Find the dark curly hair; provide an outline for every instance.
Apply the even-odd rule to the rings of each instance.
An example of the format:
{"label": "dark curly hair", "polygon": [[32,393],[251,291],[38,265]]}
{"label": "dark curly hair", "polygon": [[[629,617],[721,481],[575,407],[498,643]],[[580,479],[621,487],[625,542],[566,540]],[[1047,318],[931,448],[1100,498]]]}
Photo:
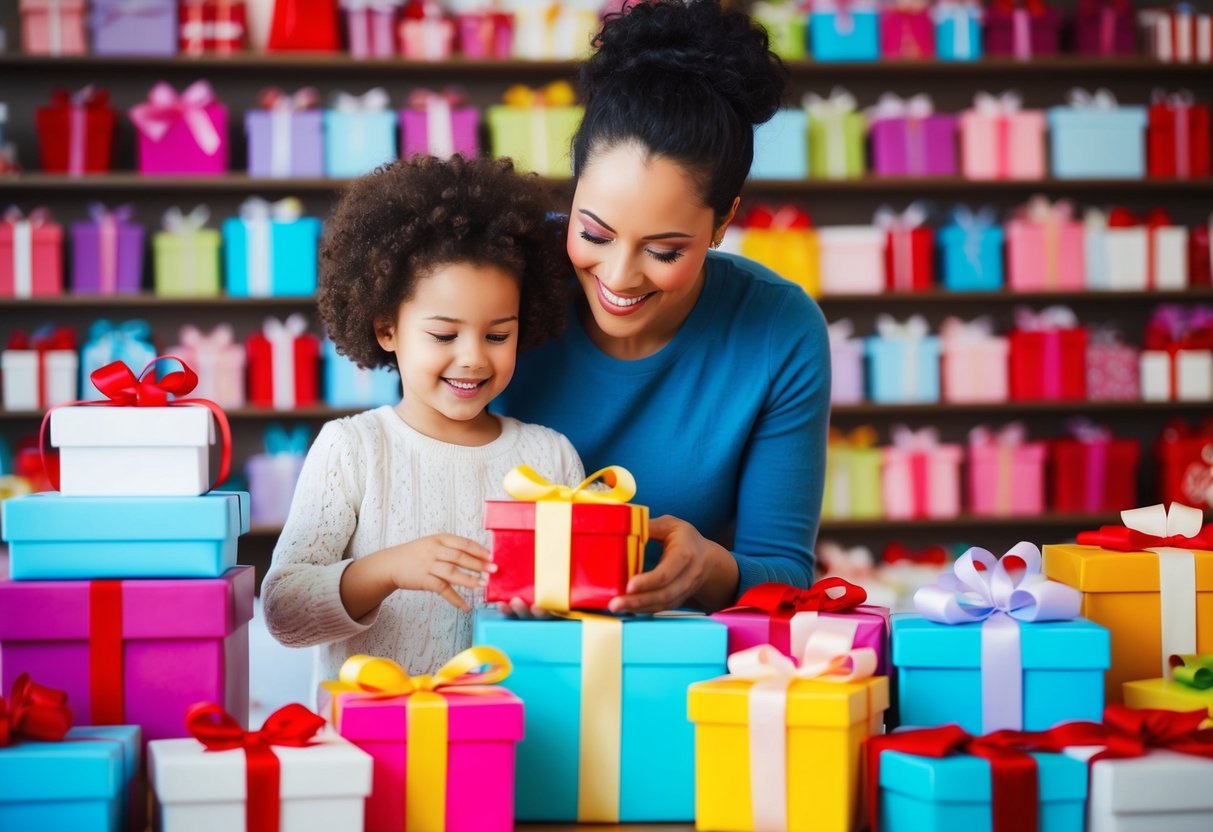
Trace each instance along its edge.
{"label": "dark curly hair", "polygon": [[593,42],[596,52],[583,64],[579,80],[586,111],[573,143],[574,178],[593,160],[594,152],[635,140],[651,153],[677,161],[695,177],[705,205],[713,209],[718,222],[727,215],[753,163],[753,127],[770,119],[780,106],[789,75],[780,58],[770,51],[767,32],[742,13],[722,10],[718,0],[653,0],[634,4],[621,14],[609,15]]}
{"label": "dark curly hair", "polygon": [[397,369],[393,355],[381,348],[376,338],[376,322],[395,318],[400,305],[412,297],[418,281],[443,265],[465,263],[496,266],[517,277],[520,283],[519,350],[528,348],[560,333],[566,320],[571,269],[560,224],[549,218],[555,199],[538,176],[515,173],[512,161],[482,158],[441,160],[430,156],[417,156],[385,165],[348,185],[329,219],[320,252],[320,271],[317,297],[320,316],[339,353],[368,369],[383,366]]}

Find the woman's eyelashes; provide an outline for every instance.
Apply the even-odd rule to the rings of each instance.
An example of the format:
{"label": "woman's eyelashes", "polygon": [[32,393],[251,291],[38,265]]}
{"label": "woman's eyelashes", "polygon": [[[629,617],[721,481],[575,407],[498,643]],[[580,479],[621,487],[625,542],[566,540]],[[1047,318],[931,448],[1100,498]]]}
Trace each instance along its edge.
{"label": "woman's eyelashes", "polygon": [[[677,250],[668,250],[658,251],[650,249],[645,249],[646,253],[661,263],[672,263],[679,259],[683,256],[684,252]],[[594,245],[603,245],[612,242],[609,238],[597,236],[591,233],[587,230],[583,229],[580,233],[582,239]]]}

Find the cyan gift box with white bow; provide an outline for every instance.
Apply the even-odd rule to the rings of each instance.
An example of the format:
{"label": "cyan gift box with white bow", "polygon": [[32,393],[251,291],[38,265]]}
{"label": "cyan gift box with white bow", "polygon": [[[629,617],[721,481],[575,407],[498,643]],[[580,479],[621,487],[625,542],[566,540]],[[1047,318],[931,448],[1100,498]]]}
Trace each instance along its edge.
{"label": "cyan gift box with white bow", "polygon": [[929,334],[928,324],[922,316],[916,315],[901,323],[887,315],[880,315],[876,321],[877,335],[869,337],[866,341],[868,398],[875,403],[927,403],[938,402],[940,397],[940,377],[939,373],[940,347],[939,338]]}
{"label": "cyan gift box with white bow", "polygon": [[212,297],[220,294],[220,231],[205,227],[211,213],[206,205],[198,205],[187,215],[178,207],[170,208],[163,217],[163,230],[153,235],[154,288],[157,295],[168,297]]}
{"label": "cyan gift box with white bow", "polygon": [[318,218],[302,216],[302,203],[296,198],[287,198],[271,203],[253,196],[242,203],[239,216],[224,220],[223,231],[228,295],[235,297],[306,296],[315,294],[317,279],[317,252],[322,223]]}
{"label": "cyan gift box with white bow", "polygon": [[874,215],[873,224],[885,232],[885,271],[888,290],[896,292],[928,291],[934,285],[934,230],[926,224],[928,215],[925,203],[915,201],[900,213],[888,206],[881,206]]}
{"label": "cyan gift box with white bow", "polygon": [[315,404],[318,400],[320,343],[318,337],[307,332],[308,321],[302,314],[293,314],[284,321],[272,317],[265,320],[261,331],[249,335],[246,344],[249,373],[248,399],[251,406],[287,410]]}
{"label": "cyan gift box with white bow", "polygon": [[282,425],[272,425],[266,428],[263,441],[264,452],[250,456],[245,464],[251,498],[252,523],[282,525],[286,521],[295,489],[311,440],[310,433],[305,425],[297,425],[289,431]]}
{"label": "cyan gift box with white bow", "polygon": [[280,178],[299,177],[316,179],[325,175],[323,114],[317,107],[319,99],[315,88],[305,87],[290,95],[277,88],[266,89],[259,94],[260,109],[251,109],[246,113],[245,124],[248,137],[248,169],[250,177]]}
{"label": "cyan gift box with white bow", "polygon": [[754,159],[749,176],[754,179],[783,180],[798,180],[807,178],[809,162],[807,112],[803,109],[781,109],[767,122],[756,127],[754,137]]}
{"label": "cyan gift box with white bow", "polygon": [[342,92],[337,94],[332,108],[324,112],[324,143],[325,173],[331,177],[357,177],[370,172],[380,165],[395,160],[397,156],[396,136],[398,121],[397,112],[389,108],[390,100],[386,91],[377,86],[360,96]]}
{"label": "cyan gift box with white bow", "polygon": [[1069,106],[1049,108],[1048,114],[1051,168],[1054,177],[1065,179],[1100,178],[1135,179],[1144,177],[1146,164],[1145,137],[1147,121],[1147,108],[1139,106],[1120,106],[1112,93],[1103,88],[1093,94],[1081,89],[1074,89],[1068,94]]}
{"label": "cyan gift box with white bow", "polygon": [[814,93],[807,93],[802,101],[808,117],[809,176],[813,178],[834,179],[858,178],[864,176],[866,161],[866,138],[868,126],[867,117],[858,109],[855,97],[844,89],[835,87],[829,96],[824,98]]}
{"label": "cyan gift box with white bow", "polygon": [[368,369],[360,367],[347,357],[338,352],[335,344],[326,338],[324,345],[324,400],[331,406],[341,408],[370,408],[390,404],[394,405],[400,401],[402,389],[399,373],[388,367],[379,367]]}
{"label": "cyan gift box with white bow", "polygon": [[937,230],[936,235],[940,252],[941,283],[947,290],[961,292],[996,291],[1002,289],[1005,281],[1004,262],[1004,230],[998,222],[993,207],[986,207],[974,212],[962,204],[953,210],[950,222]]}
{"label": "cyan gift box with white bow", "polygon": [[998,95],[982,92],[976,94],[972,108],[960,113],[958,118],[961,155],[961,172],[966,178],[976,180],[1039,180],[1046,175],[1045,152],[1046,117],[1044,111],[1022,109],[1022,97],[1017,93],[1009,91]]}
{"label": "cyan gift box with white bow", "polygon": [[1032,543],[1019,542],[1000,558],[976,546],[957,559],[952,571],[914,593],[914,604],[919,614],[894,616],[892,628],[893,661],[896,666],[899,715],[903,726],[931,726],[954,723],[974,735],[1003,729],[1044,731],[1063,721],[1100,719],[1104,706],[1104,674],[1110,663],[1110,636],[1105,626],[1079,618],[1082,595],[1070,586],[1042,577],[1040,551]]}
{"label": "cyan gift box with white bow", "polygon": [[920,94],[906,99],[892,93],[885,93],[867,113],[871,129],[872,165],[874,173],[881,176],[950,176],[956,175],[956,116],[936,113],[930,95]]}
{"label": "cyan gift box with white bow", "polygon": [[169,83],[161,82],[154,86],[147,100],[130,109],[129,114],[138,132],[138,170],[144,174],[217,175],[227,171],[229,150],[227,135],[228,111],[207,82],[199,80],[179,94]]}
{"label": "cyan gift box with white bow", "polygon": [[914,431],[902,424],[891,427],[891,445],[883,448],[882,487],[885,516],[891,520],[956,518],[960,512],[960,467],[964,454],[961,445],[940,442],[937,430],[931,426]]}
{"label": "cyan gift box with white bow", "polygon": [[1009,343],[1006,337],[995,335],[993,321],[989,316],[982,316],[972,321],[964,321],[955,317],[946,318],[940,328],[943,401],[954,403],[988,403],[1003,402],[1009,400]]}
{"label": "cyan gift box with white bow", "polygon": [[410,93],[408,106],[400,111],[402,159],[423,153],[445,159],[458,154],[470,159],[480,154],[479,139],[480,115],[476,108],[469,105],[464,94],[454,90],[439,92],[417,88]]}
{"label": "cyan gift box with white bow", "polygon": [[115,361],[121,361],[134,371],[145,367],[156,358],[157,354],[151,340],[151,328],[149,323],[142,319],[133,319],[116,323],[106,319],[97,319],[89,328],[86,340],[81,348],[79,361],[81,400],[96,400],[106,397],[94,384],[91,377],[93,372]]}
{"label": "cyan gift box with white bow", "polygon": [[982,26],[983,12],[981,4],[975,0],[941,0],[930,7],[930,13],[935,25],[936,58],[942,61],[976,61],[982,57]]}
{"label": "cyan gift box with white bow", "polygon": [[814,60],[824,62],[853,61],[860,62],[878,61],[880,55],[878,9],[870,0],[813,0],[810,6],[809,30],[810,52]]}

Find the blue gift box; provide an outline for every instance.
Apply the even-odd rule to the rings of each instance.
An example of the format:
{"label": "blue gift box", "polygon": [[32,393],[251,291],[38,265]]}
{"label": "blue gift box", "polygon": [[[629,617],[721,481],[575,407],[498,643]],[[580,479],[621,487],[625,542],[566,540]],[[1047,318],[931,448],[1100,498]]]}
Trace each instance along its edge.
{"label": "blue gift box", "polygon": [[[895,615],[892,621],[892,651],[897,673],[900,724],[921,727],[955,723],[971,734],[987,733],[982,723],[982,623],[952,625],[936,623],[917,615]],[[1110,637],[1107,628],[1081,618],[1071,621],[1019,624],[1023,688],[1023,730],[1046,730],[1063,721],[1084,720],[1101,721],[1104,704],[1104,674],[1110,663]]]}
{"label": "blue gift box", "polygon": [[0,830],[38,830],[42,832],[119,832],[135,828],[143,820],[142,787],[140,777],[140,727],[131,725],[73,728],[61,742],[18,741],[0,749]]}
{"label": "blue gift box", "polygon": [[858,62],[877,61],[879,56],[878,13],[874,10],[851,10],[845,13],[831,12],[814,12],[810,14],[809,32],[810,50],[813,59],[823,62],[832,61],[854,61]]}
{"label": "blue gift box", "polygon": [[[255,263],[250,256],[250,224],[239,216],[224,220],[223,227],[227,289],[229,295],[235,297],[266,296],[307,296],[315,293],[317,282],[317,250],[322,227],[319,218],[303,217],[290,221],[266,220],[269,232],[263,244],[255,248],[260,252]],[[255,279],[251,279],[250,269],[261,271]]]}
{"label": "blue gift box", "polygon": [[[694,730],[686,715],[686,690],[690,684],[726,673],[727,628],[704,617],[630,618],[623,621],[619,822],[687,822],[695,818],[694,777]],[[510,657],[514,670],[502,684],[524,700],[526,708],[525,739],[517,746],[515,818],[528,821],[577,821],[582,679],[582,623],[575,620],[515,620],[489,609],[476,612],[473,642],[497,647]]]}
{"label": "blue gift box", "polygon": [[193,497],[65,497],[57,492],[44,492],[5,500],[0,506],[4,540],[9,543],[11,579],[16,580],[78,580],[154,578],[217,578],[237,563],[237,537],[249,531],[249,495],[244,492],[215,492]]}
{"label": "blue gift box", "polygon": [[1084,108],[1056,107],[1048,110],[1050,156],[1053,176],[1063,179],[1100,178],[1144,178],[1146,163],[1145,138],[1147,111],[1142,107]]}
{"label": "blue gift box", "polygon": [[98,319],[90,326],[87,339],[81,349],[80,363],[82,400],[99,400],[105,398],[95,387],[90,378],[92,372],[114,361],[122,360],[136,374],[158,356],[151,342],[151,329],[147,320],[135,319],[115,324],[107,319]]}
{"label": "blue gift box", "polygon": [[[931,758],[886,750],[880,756],[879,828],[885,832],[992,832],[992,788],[990,764],[986,760],[970,755]],[[1031,754],[1036,761],[1039,790],[1038,832],[1082,832],[1088,781],[1086,762],[1059,754]]]}
{"label": "blue gift box", "polygon": [[866,339],[867,375],[868,399],[877,403],[932,403],[940,400],[940,342],[936,336],[924,336],[920,338],[894,339],[874,336]]}
{"label": "blue gift box", "polygon": [[943,227],[937,231],[943,285],[947,290],[960,292],[993,291],[1002,289],[1005,281],[1004,266],[1004,231],[1000,225],[965,228],[955,223]]}
{"label": "blue gift box", "polygon": [[324,398],[329,405],[342,408],[375,407],[387,404],[394,405],[400,401],[402,393],[401,381],[398,373],[384,367],[368,370],[357,366],[353,361],[337,352],[335,343],[326,339],[324,346]]}
{"label": "blue gift box", "polygon": [[380,165],[395,160],[397,156],[396,140],[398,117],[395,111],[351,112],[328,110],[324,114],[325,138],[325,171],[329,177],[357,177],[370,172]]}
{"label": "blue gift box", "polygon": [[975,3],[940,2],[934,8],[936,39],[936,58],[942,61],[977,61],[983,57],[981,24],[980,20],[981,6]]}
{"label": "blue gift box", "polygon": [[805,110],[781,109],[767,122],[756,127],[754,137],[754,154],[750,174],[753,179],[797,180],[808,178],[808,133],[807,114]]}

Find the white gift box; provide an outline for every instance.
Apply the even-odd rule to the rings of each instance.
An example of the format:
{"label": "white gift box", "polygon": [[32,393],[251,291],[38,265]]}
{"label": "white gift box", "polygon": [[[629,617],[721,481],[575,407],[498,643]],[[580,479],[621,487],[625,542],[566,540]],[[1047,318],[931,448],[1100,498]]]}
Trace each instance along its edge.
{"label": "white gift box", "polygon": [[1188,259],[1188,228],[1181,226],[1165,226],[1153,230],[1153,261],[1152,265],[1153,283],[1152,288],[1159,290],[1182,290],[1187,288],[1189,280]]}
{"label": "white gift box", "polygon": [[5,410],[22,411],[40,410],[77,399],[76,383],[78,374],[78,354],[71,350],[51,350],[44,353],[42,368],[45,400],[39,400],[39,369],[38,350],[13,350],[9,349],[0,354],[0,367],[3,373],[3,406]]}
{"label": "white gift box", "polygon": [[1148,288],[1149,276],[1149,237],[1147,229],[1143,226],[1107,228],[1103,235],[1105,250],[1103,261],[1105,270],[1102,288],[1117,291],[1140,291]]}
{"label": "white gift box", "polygon": [[820,254],[821,294],[879,294],[886,290],[886,280],[884,250],[887,232],[874,226],[836,226],[823,228],[818,231]]}
{"label": "white gift box", "polygon": [[[1152,750],[1142,757],[1100,760],[1092,766],[1088,795],[1087,832],[1208,832],[1213,826],[1213,760],[1166,750]],[[1067,755],[1086,761],[1103,748],[1099,747],[1066,748]]]}
{"label": "white gift box", "polygon": [[1171,357],[1168,352],[1159,350],[1144,350],[1140,357],[1140,372],[1141,396],[1144,401],[1204,401],[1213,400],[1213,352],[1206,350],[1178,350],[1175,354],[1174,380],[1177,390],[1172,390],[1172,374]]}
{"label": "white gift box", "polygon": [[212,413],[204,406],[134,407],[79,406],[62,408],[51,413],[50,441],[60,452],[60,492],[66,496],[198,496],[210,489],[209,454],[215,435]]}
{"label": "white gift box", "polygon": [[[243,749],[208,752],[198,740],[188,738],[151,741],[148,745],[150,784],[155,795],[160,832],[241,832],[246,829],[246,755]],[[371,793],[373,761],[369,754],[333,733],[318,736],[314,744],[305,747],[271,746],[280,763],[281,832],[331,832],[363,829],[365,799]]]}

